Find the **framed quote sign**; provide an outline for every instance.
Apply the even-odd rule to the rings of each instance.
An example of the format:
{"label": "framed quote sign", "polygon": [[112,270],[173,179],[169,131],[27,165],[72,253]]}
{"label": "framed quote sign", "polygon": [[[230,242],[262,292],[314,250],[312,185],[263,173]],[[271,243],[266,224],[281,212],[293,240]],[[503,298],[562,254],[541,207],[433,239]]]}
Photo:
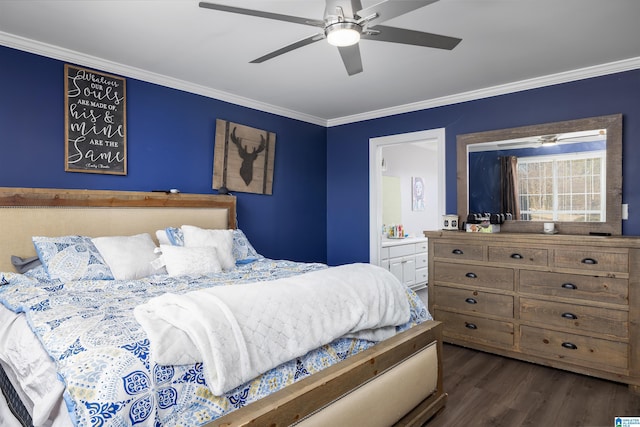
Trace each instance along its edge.
{"label": "framed quote sign", "polygon": [[65,69],[65,172],[76,172],[127,175],[126,109],[126,82],[124,78],[66,64]]}

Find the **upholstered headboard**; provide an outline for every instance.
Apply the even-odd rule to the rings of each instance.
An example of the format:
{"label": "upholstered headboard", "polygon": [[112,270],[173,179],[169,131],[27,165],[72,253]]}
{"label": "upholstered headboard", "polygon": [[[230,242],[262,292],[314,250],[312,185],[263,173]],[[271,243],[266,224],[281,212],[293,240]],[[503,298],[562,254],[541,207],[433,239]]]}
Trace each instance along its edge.
{"label": "upholstered headboard", "polygon": [[0,267],[0,271],[14,271],[11,261],[11,254],[23,257],[36,255],[31,236],[47,236],[82,235],[94,237],[138,234],[148,232],[155,240],[155,231],[171,226],[177,227],[186,224],[207,228],[236,228],[236,197],[228,195],[213,195],[154,192],[139,192],[96,190],[68,190],[0,187]]}

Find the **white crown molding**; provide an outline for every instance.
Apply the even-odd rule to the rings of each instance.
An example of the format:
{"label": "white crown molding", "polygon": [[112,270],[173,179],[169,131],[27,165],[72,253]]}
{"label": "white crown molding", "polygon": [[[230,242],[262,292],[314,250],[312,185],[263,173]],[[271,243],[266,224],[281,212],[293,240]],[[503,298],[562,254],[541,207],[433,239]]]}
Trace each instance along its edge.
{"label": "white crown molding", "polygon": [[399,114],[427,109],[442,106],[527,90],[563,83],[627,71],[640,68],[640,57],[618,61],[555,74],[481,89],[403,105],[327,120],[327,127],[351,123]]}
{"label": "white crown molding", "polygon": [[246,107],[323,126],[327,125],[327,120],[317,117],[228,93],[167,76],[132,67],[45,43],[35,41],[0,31],[0,44],[5,46],[78,65],[89,67],[106,72],[137,79],[143,81],[208,97]]}
{"label": "white crown molding", "polygon": [[90,67],[104,71],[200,95],[317,125],[329,127],[448,105],[526,90],[636,69],[640,68],[640,57],[623,60],[541,77],[486,88],[418,102],[401,105],[333,119],[325,119],[276,106],[170,77],[106,60],[49,44],[35,41],[8,33],[0,31],[0,45],[79,65]]}

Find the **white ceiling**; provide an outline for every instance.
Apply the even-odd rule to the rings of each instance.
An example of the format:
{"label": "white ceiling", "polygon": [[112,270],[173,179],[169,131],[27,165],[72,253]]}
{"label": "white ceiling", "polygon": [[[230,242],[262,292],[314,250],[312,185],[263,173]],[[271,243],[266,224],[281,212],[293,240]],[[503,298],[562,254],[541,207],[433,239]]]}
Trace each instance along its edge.
{"label": "white ceiling", "polygon": [[[0,0],[0,44],[117,74],[152,82],[327,126],[599,75],[640,68],[640,0],[443,0],[383,23],[392,26],[463,38],[462,42],[451,51],[366,40],[360,42],[364,72],[350,77],[346,72],[336,49],[323,40],[259,64],[249,64],[251,60],[317,32],[314,27],[198,8],[198,0],[92,0]],[[211,0],[218,3],[316,19],[323,18],[325,0]],[[380,1],[361,0],[364,8]]]}

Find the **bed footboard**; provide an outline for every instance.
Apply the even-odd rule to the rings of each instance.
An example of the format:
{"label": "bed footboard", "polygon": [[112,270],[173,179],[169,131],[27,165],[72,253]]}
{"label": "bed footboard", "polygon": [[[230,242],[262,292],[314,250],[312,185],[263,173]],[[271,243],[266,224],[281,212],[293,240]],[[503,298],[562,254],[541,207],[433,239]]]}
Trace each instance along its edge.
{"label": "bed footboard", "polygon": [[427,321],[340,363],[291,385],[280,391],[218,419],[206,427],[254,426],[287,426],[296,424],[302,427],[311,427],[328,425],[409,426],[421,426],[445,405],[447,396],[442,387],[442,325],[435,321]]}

